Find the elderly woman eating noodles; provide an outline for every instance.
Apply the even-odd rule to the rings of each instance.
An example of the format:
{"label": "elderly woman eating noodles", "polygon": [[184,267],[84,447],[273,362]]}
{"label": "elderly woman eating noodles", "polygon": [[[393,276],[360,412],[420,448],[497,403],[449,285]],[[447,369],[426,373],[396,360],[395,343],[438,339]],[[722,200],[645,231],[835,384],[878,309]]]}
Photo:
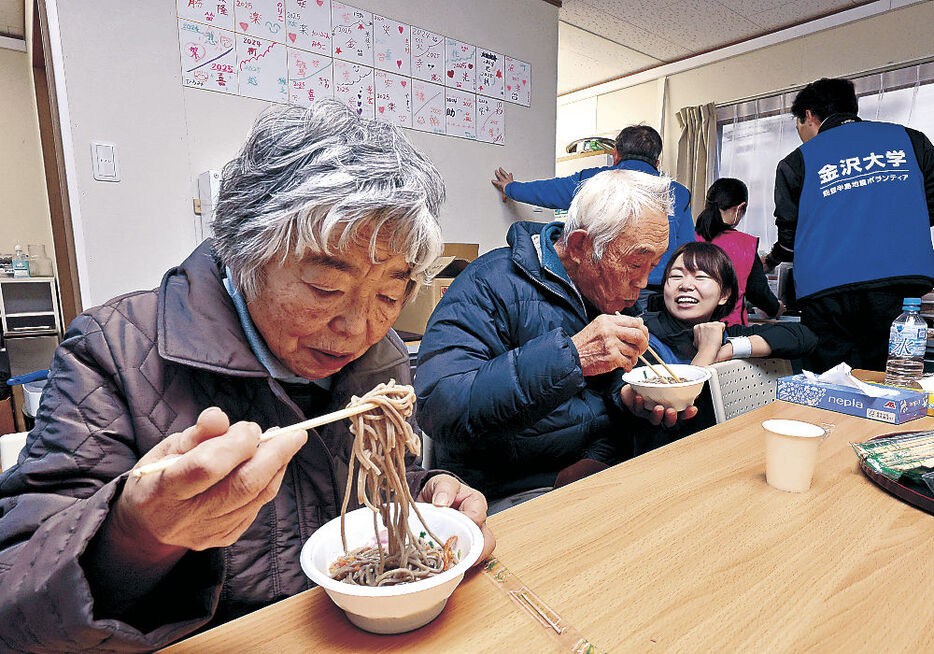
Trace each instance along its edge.
{"label": "elderly woman eating noodles", "polygon": [[[33,430],[17,465],[0,478],[0,650],[148,650],[310,588],[299,566],[299,549],[312,532],[339,513],[352,441],[345,422],[259,441],[262,431],[332,411],[389,379],[410,384],[408,353],[391,326],[442,248],[438,213],[444,190],[439,172],[392,126],[363,120],[335,101],[319,100],[310,109],[286,108],[261,115],[240,154],[224,167],[213,236],[164,277],[159,288],[118,297],[77,317],[58,350]],[[459,509],[483,527],[487,515],[484,496],[442,471],[425,471],[411,461],[405,477],[414,497]],[[129,476],[131,469],[173,455],[183,456],[157,475]],[[494,541],[484,525],[487,555]]]}

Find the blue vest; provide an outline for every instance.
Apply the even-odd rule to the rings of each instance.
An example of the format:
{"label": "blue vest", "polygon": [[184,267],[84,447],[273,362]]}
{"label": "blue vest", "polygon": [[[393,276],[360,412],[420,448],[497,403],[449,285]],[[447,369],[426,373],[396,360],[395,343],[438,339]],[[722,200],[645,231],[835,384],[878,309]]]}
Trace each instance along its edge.
{"label": "blue vest", "polygon": [[799,148],[804,158],[804,178],[795,237],[794,274],[799,299],[847,284],[909,276],[934,278],[934,256],[922,174],[906,129],[896,124],[864,121],[844,124],[820,133]]}

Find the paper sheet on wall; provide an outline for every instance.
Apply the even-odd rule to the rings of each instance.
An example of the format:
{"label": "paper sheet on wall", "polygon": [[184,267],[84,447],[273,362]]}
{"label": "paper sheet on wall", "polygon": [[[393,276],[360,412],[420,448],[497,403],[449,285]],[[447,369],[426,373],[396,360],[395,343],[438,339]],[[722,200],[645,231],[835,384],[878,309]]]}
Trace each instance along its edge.
{"label": "paper sheet on wall", "polygon": [[530,106],[531,92],[531,67],[528,63],[506,56],[505,61],[506,93],[505,99],[510,102],[524,106]]}
{"label": "paper sheet on wall", "polygon": [[330,57],[332,53],[331,46],[331,7],[330,0],[288,0],[286,8],[287,45],[318,54]]}
{"label": "paper sheet on wall", "polygon": [[410,75],[410,26],[375,14],[373,20],[374,44],[374,62],[375,68],[406,76]]}
{"label": "paper sheet on wall", "polygon": [[471,139],[476,139],[476,94],[449,88],[446,91],[446,134]]}
{"label": "paper sheet on wall", "polygon": [[475,90],[476,76],[476,46],[450,38],[446,36],[445,55],[445,86],[472,92]]}
{"label": "paper sheet on wall", "polygon": [[489,50],[477,49],[477,70],[476,89],[478,94],[500,99],[504,98],[505,85],[504,64],[504,57],[500,54]]}
{"label": "paper sheet on wall", "polygon": [[477,137],[480,141],[497,145],[505,145],[505,101],[481,96],[477,96]]}
{"label": "paper sheet on wall", "polygon": [[333,63],[331,58],[288,47],[289,63],[289,99],[291,103],[306,106],[315,100],[324,97],[333,97]]}
{"label": "paper sheet on wall", "polygon": [[334,58],[369,66],[373,65],[373,39],[372,35],[373,19],[373,14],[344,4],[336,0],[332,0],[332,10],[333,54]]}
{"label": "paper sheet on wall", "polygon": [[401,127],[411,128],[412,124],[412,79],[383,71],[376,70],[375,75],[376,119],[386,121]]}
{"label": "paper sheet on wall", "polygon": [[237,62],[234,33],[221,30],[217,28],[185,20],[178,20],[182,81],[185,86],[236,94],[238,90]]}
{"label": "paper sheet on wall", "polygon": [[239,95],[282,103],[287,103],[289,99],[287,76],[287,58],[286,47],[282,44],[271,41],[237,34],[237,66],[239,81]]}
{"label": "paper sheet on wall", "polygon": [[334,96],[360,115],[369,119],[374,119],[374,69],[370,67],[338,60],[334,60]]}
{"label": "paper sheet on wall", "polygon": [[412,106],[412,127],[417,130],[439,134],[445,134],[445,87],[420,80],[413,79]]}
{"label": "paper sheet on wall", "polygon": [[444,85],[444,36],[427,30],[412,26],[411,31],[412,44],[411,49],[411,75],[417,79]]}
{"label": "paper sheet on wall", "polygon": [[285,18],[285,7],[284,0],[234,0],[236,25],[234,30],[239,33],[284,43],[286,39]]}
{"label": "paper sheet on wall", "polygon": [[177,14],[179,18],[207,24],[230,31],[234,30],[234,0],[177,0]]}

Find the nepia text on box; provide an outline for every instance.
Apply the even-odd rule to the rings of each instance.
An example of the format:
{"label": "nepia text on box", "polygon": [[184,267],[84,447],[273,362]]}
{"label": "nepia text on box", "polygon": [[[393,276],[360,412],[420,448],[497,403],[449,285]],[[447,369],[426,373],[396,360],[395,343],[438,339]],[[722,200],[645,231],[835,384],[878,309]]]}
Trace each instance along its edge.
{"label": "nepia text on box", "polygon": [[871,397],[854,388],[832,384],[811,382],[802,374],[780,378],[777,383],[777,399],[781,400],[894,424],[899,424],[923,417],[927,414],[927,397],[925,393],[904,389],[898,390],[896,395],[889,397]]}

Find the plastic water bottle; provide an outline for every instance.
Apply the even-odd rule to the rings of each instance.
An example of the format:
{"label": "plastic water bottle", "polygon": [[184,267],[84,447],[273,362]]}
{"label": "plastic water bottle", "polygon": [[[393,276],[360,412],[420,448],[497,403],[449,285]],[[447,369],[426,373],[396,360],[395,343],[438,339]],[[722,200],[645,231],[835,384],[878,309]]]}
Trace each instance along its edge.
{"label": "plastic water bottle", "polygon": [[21,245],[16,245],[14,255],[12,258],[13,276],[16,277],[30,277],[29,265],[29,261],[22,249]]}
{"label": "plastic water bottle", "polygon": [[923,376],[924,356],[927,340],[927,322],[920,315],[921,298],[905,298],[903,304],[903,313],[895,319],[890,329],[889,349],[885,380],[886,384],[916,388],[920,388],[917,382]]}

